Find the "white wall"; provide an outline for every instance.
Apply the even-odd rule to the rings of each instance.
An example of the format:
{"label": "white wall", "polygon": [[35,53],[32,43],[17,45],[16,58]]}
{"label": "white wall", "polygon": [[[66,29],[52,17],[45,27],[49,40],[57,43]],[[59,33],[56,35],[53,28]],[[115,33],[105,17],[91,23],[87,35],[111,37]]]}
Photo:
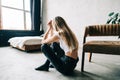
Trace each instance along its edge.
{"label": "white wall", "polygon": [[108,16],[107,16],[110,12],[114,11],[115,12],[120,12],[120,0],[43,0],[43,26],[46,31],[46,25],[48,21],[56,16],[62,16],[66,21],[71,28],[75,33],[77,37],[80,42],[81,45],[82,42],[84,31],[85,26],[95,24],[105,24],[107,20]]}

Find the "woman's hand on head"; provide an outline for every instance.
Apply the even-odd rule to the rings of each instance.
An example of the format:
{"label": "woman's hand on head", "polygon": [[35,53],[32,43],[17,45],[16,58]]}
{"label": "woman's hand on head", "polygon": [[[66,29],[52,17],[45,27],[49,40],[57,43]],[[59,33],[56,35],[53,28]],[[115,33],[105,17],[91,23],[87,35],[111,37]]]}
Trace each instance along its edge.
{"label": "woman's hand on head", "polygon": [[51,19],[48,23],[49,24],[47,25],[52,24],[52,20]]}
{"label": "woman's hand on head", "polygon": [[49,28],[52,28],[52,20],[50,20],[47,25],[48,25]]}

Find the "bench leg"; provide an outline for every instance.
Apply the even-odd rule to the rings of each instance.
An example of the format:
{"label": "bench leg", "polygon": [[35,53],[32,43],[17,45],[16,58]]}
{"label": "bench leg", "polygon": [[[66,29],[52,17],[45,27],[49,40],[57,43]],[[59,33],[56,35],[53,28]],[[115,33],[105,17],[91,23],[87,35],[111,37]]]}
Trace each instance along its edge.
{"label": "bench leg", "polygon": [[88,59],[90,63],[91,61],[92,55],[91,51],[88,56]]}
{"label": "bench leg", "polygon": [[85,52],[83,50],[82,54],[82,58],[81,67],[81,72],[85,71],[84,70],[84,64],[85,56]]}

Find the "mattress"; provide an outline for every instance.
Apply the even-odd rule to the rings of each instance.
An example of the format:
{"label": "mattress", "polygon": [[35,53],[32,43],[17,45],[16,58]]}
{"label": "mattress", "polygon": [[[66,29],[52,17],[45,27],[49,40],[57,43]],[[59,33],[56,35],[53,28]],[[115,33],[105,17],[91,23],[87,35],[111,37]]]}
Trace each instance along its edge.
{"label": "mattress", "polygon": [[41,48],[41,41],[43,38],[44,37],[36,36],[25,36],[23,37],[14,37],[9,39],[8,41],[12,47],[22,50],[26,51],[37,50]]}

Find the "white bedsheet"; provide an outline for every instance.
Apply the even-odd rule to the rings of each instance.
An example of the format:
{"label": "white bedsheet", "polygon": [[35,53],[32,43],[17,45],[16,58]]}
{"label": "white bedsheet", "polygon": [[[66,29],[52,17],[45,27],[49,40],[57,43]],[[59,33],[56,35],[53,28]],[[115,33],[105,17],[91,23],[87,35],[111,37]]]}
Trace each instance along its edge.
{"label": "white bedsheet", "polygon": [[22,48],[25,44],[29,45],[36,44],[40,44],[40,43],[43,38],[44,37],[36,36],[25,36],[23,37],[14,37],[9,39],[8,41],[10,44],[11,45],[14,47],[17,47]]}

